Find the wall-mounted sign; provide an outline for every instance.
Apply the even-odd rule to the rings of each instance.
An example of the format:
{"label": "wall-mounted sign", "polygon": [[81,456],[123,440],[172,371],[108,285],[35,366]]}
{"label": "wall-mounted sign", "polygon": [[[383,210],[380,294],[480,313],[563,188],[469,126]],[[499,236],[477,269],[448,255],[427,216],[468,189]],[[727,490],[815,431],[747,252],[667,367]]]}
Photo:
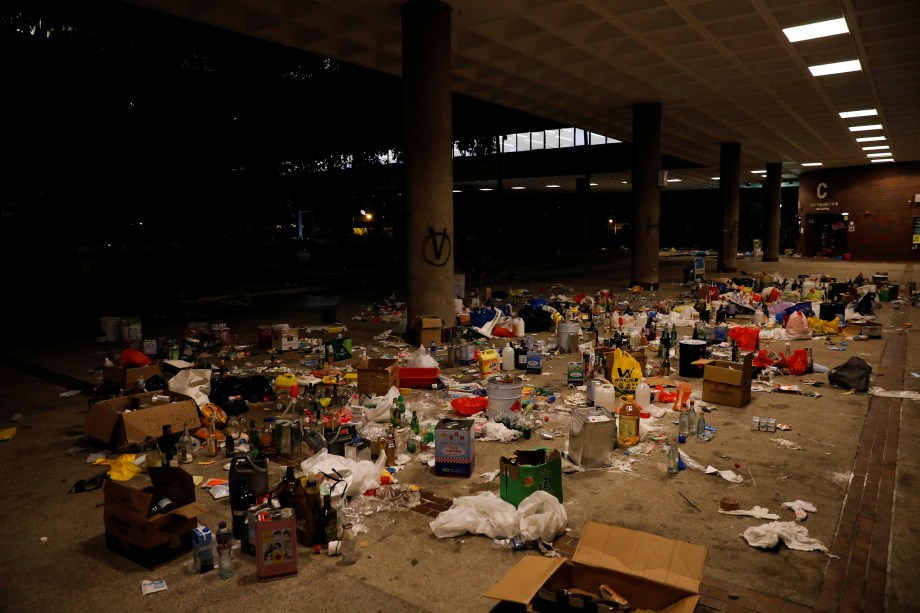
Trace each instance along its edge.
{"label": "wall-mounted sign", "polygon": [[851,221],[850,221],[848,225],[848,231],[851,232],[855,232],[855,222]]}
{"label": "wall-mounted sign", "polygon": [[920,217],[915,217],[914,227],[913,234],[913,244],[916,249],[916,245],[920,245]]}

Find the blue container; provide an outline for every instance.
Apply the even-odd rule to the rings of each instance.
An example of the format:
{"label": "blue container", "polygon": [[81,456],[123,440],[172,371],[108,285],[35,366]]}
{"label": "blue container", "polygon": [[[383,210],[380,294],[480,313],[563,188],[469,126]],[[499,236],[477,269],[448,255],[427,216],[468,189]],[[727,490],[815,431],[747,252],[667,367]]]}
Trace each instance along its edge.
{"label": "blue container", "polygon": [[495,316],[495,309],[472,309],[470,312],[470,325],[477,327],[481,327],[490,322]]}

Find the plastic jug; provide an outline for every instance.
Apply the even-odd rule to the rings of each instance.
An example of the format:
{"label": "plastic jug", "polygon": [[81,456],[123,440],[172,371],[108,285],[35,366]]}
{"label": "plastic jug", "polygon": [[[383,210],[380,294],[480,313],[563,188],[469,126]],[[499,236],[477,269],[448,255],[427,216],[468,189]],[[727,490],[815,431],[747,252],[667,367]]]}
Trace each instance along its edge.
{"label": "plastic jug", "polygon": [[595,386],[594,391],[594,406],[598,407],[602,407],[606,409],[610,412],[614,412],[615,406],[615,389],[613,384],[606,382]]}
{"label": "plastic jug", "polygon": [[253,460],[247,453],[237,452],[231,460],[229,475],[230,494],[232,499],[240,484],[245,482],[257,498],[266,495],[269,490],[267,459],[263,457]]}
{"label": "plastic jug", "polygon": [[289,393],[292,398],[298,397],[298,382],[295,375],[291,373],[284,373],[277,376],[274,383],[275,385],[275,390],[276,394],[285,392]]}
{"label": "plastic jug", "polygon": [[515,370],[515,351],[510,342],[508,342],[502,351],[501,360],[501,370],[508,372]]}
{"label": "plastic jug", "polygon": [[488,349],[479,352],[478,360],[480,364],[480,371],[482,375],[498,373],[499,371],[499,358],[496,350],[492,349]]}

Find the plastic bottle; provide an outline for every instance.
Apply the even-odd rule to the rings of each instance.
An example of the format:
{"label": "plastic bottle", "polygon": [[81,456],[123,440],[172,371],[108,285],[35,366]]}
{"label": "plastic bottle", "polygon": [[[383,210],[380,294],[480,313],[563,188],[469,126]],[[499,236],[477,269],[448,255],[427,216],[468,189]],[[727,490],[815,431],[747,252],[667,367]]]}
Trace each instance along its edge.
{"label": "plastic bottle", "polygon": [[226,521],[221,520],[219,524],[217,535],[218,563],[219,567],[219,578],[225,580],[231,578],[234,573],[234,568],[231,554],[232,542],[232,536],[231,531],[227,528]]}
{"label": "plastic bottle", "polygon": [[625,404],[620,407],[617,435],[618,446],[622,449],[626,449],[639,443],[640,438],[639,425],[639,407],[635,404],[633,395],[627,395],[625,398]]}
{"label": "plastic bottle", "polygon": [[509,341],[503,349],[501,356],[501,370],[508,372],[515,370],[515,356],[514,349],[510,341]]}
{"label": "plastic bottle", "polygon": [[649,386],[644,377],[643,377],[637,385],[635,391],[635,401],[641,410],[649,410],[651,402],[651,391]]}

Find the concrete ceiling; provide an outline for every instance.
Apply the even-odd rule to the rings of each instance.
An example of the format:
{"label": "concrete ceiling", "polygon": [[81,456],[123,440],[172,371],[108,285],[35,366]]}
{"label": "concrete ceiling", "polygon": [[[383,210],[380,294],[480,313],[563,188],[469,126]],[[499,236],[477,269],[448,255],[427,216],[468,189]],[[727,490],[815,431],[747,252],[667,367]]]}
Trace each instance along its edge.
{"label": "concrete ceiling", "polygon": [[[662,103],[662,152],[695,163],[702,167],[669,171],[676,189],[717,187],[720,142],[741,142],[743,183],[763,180],[751,171],[763,169],[767,162],[783,162],[785,180],[795,179],[803,170],[802,163],[819,162],[826,168],[871,164],[864,146],[889,145],[895,162],[920,161],[920,3],[916,0],[452,0],[453,91],[630,142],[633,104],[649,100]],[[127,0],[138,5],[394,75],[401,74],[401,0]],[[844,17],[850,33],[790,44],[782,28]],[[862,71],[813,78],[807,66],[859,59]],[[623,174],[591,175],[601,189],[625,189]],[[840,112],[875,108],[879,116],[842,120]],[[851,132],[849,126],[881,122],[881,131]],[[857,136],[885,135],[886,141],[859,144]],[[554,183],[574,181],[574,177],[552,177]],[[531,180],[534,188],[547,181]]]}

